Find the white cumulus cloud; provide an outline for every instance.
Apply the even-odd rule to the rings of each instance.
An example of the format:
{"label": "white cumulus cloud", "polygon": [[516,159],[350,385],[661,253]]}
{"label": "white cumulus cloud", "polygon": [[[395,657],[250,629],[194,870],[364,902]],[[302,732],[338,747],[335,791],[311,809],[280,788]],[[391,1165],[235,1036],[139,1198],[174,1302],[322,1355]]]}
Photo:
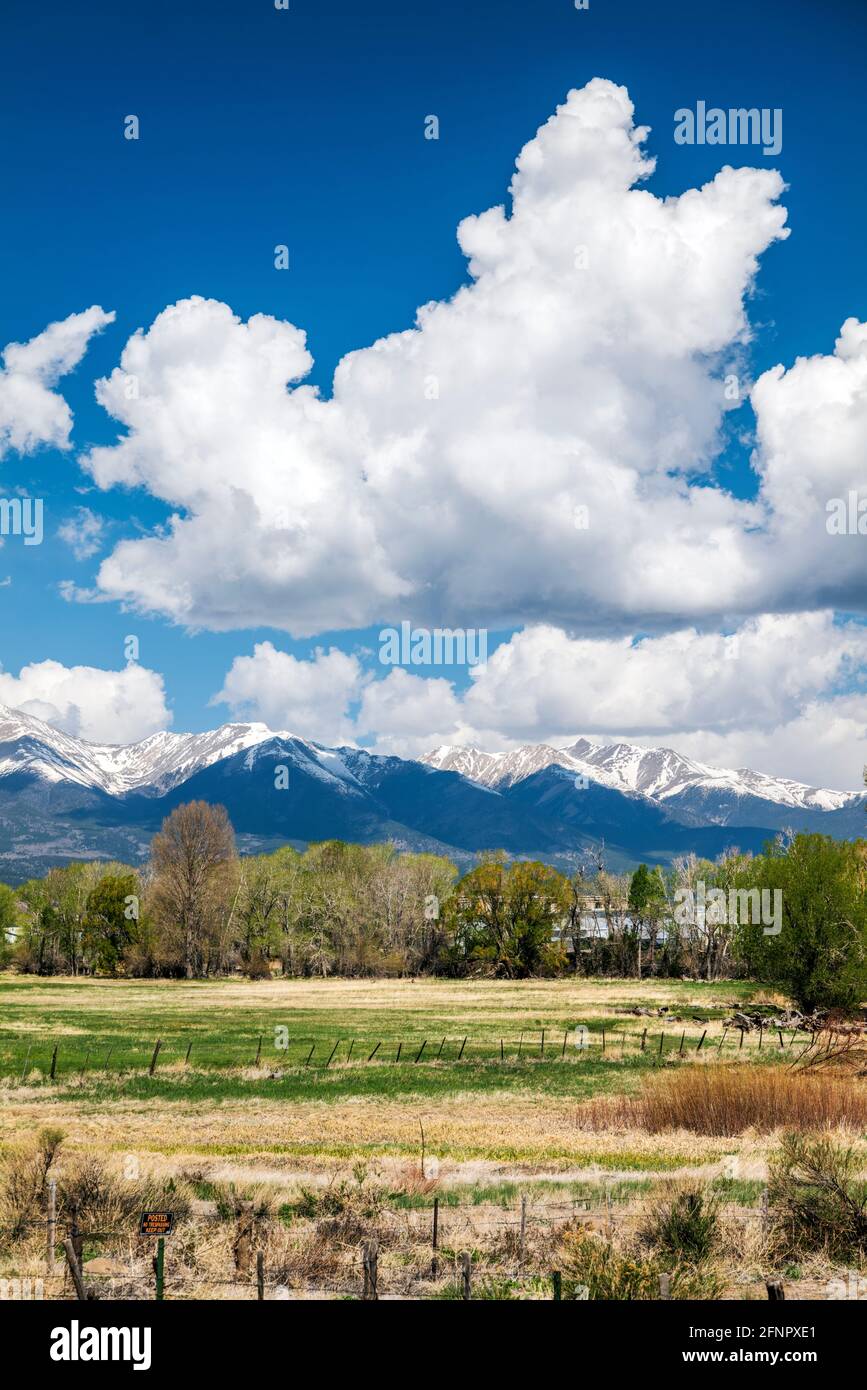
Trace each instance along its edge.
{"label": "white cumulus cloud", "polygon": [[761,610],[777,587],[775,560],[766,556],[768,509],[696,480],[714,461],[726,408],[723,375],[752,335],[745,308],[763,250],[786,235],[782,177],[774,170],[724,167],[706,186],[666,199],[641,187],[652,168],[626,89],[597,78],[569,97],[518,155],[510,203],[464,219],[457,231],[472,280],[448,301],[424,305],[413,326],[342,358],[329,400],[302,383],[312,364],[301,329],[259,313],[244,323],[224,304],[195,297],[169,307],[127,343],[118,370],[97,385],[98,399],[126,431],[114,446],[94,449],[82,461],[99,486],[142,485],[172,509],[168,529],[119,544],[101,565],[97,582],[104,594],[190,625],[221,630],[265,624],[302,636],[400,619],[470,627],[506,627],[545,621],[585,631],[632,631]]}
{"label": "white cumulus cloud", "polygon": [[126,743],[135,742],[164,729],[171,723],[172,716],[167,707],[162,674],[132,663],[117,671],[85,666],[68,667],[52,659],[23,666],[18,675],[0,671],[0,702],[38,718],[66,733],[96,743]]}
{"label": "white cumulus cloud", "polygon": [[42,444],[66,450],[70,445],[72,414],[64,398],[52,389],[61,378],[73,370],[81,360],[91,337],[115,319],[114,313],[107,313],[98,306],[93,307],[51,324],[41,333],[26,343],[9,343],[2,354],[3,365],[0,369],[0,459],[8,452],[31,453]]}
{"label": "white cumulus cloud", "polygon": [[76,508],[72,515],[58,527],[58,535],[72,550],[77,560],[83,561],[93,556],[101,548],[104,520],[89,508],[82,506]]}
{"label": "white cumulus cloud", "polygon": [[365,678],[358,659],[335,648],[326,651],[318,649],[312,659],[300,659],[277,649],[268,641],[255,645],[253,655],[236,657],[225,678],[223,687],[210,703],[230,705],[233,717],[263,721],[273,729],[331,744],[353,740],[354,728],[349,709],[360,693]]}
{"label": "white cumulus cloud", "polygon": [[566,743],[583,734],[604,742],[626,738],[649,746],[667,744],[707,762],[755,768],[823,785],[857,786],[867,732],[867,625],[840,622],[828,611],[755,617],[728,634],[688,629],[643,639],[573,638],[549,624],[518,632],[494,651],[462,690],[450,675],[423,676],[399,667],[380,680],[364,676],[355,658],[334,652],[302,662],[263,642],[250,657],[236,658],[217,699],[228,701],[235,712],[325,742],[366,742],[380,752],[413,758],[443,743],[479,746],[493,752],[529,742]]}

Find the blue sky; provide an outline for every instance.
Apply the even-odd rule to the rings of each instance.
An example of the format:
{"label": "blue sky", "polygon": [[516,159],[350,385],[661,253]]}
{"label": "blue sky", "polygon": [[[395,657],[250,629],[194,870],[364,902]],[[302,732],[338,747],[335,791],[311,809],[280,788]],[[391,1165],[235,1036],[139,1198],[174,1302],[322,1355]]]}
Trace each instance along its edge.
{"label": "blue sky", "polygon": [[[791,236],[766,249],[747,310],[755,332],[749,351],[750,377],[801,355],[832,353],[843,320],[867,317],[864,274],[863,63],[867,17],[858,3],[733,3],[718,8],[595,1],[582,13],[568,0],[461,0],[428,6],[292,0],[287,13],[265,3],[40,4],[7,0],[2,23],[2,172],[6,212],[0,232],[0,344],[30,340],[49,324],[97,303],[117,315],[58,388],[74,412],[73,449],[7,455],[1,464],[6,491],[45,497],[47,537],[38,551],[7,541],[0,554],[4,616],[0,661],[6,673],[49,658],[68,666],[119,667],[125,634],[138,634],[143,665],[163,674],[175,729],[207,728],[229,712],[208,706],[234,660],[265,640],[301,658],[332,643],[348,652],[375,646],[380,620],[300,637],[262,621],[214,632],[123,609],[117,602],[68,603],[57,589],[63,579],[90,588],[100,561],[121,538],[147,534],[174,510],[144,487],[96,489],[75,463],[79,451],[114,443],[125,431],[94,401],[94,380],[112,371],[129,336],[175,302],[194,294],[222,301],[242,319],[262,313],[304,328],[315,364],[309,378],[328,397],[334,368],[344,353],[411,326],[417,305],[450,297],[470,277],[454,232],[461,219],[503,202],[517,153],[573,89],[599,76],[627,87],[657,169],[644,186],[659,199],[711,181],[723,164],[780,168]],[[771,161],[752,147],[676,146],[672,113],[701,99],[710,105],[782,108],[783,152]],[[709,480],[744,500],[756,496],[757,479],[749,464],[751,420],[740,414]],[[84,504],[105,519],[101,551],[80,562],[56,534],[57,526]],[[492,625],[491,647],[545,612],[543,592],[537,610]],[[140,116],[141,140],[123,140],[123,117]],[[273,247],[290,246],[291,271],[274,270]],[[438,142],[421,138],[429,111],[441,121]],[[851,692],[858,682],[847,667],[832,689]],[[729,633],[741,619],[720,614],[715,628]],[[776,610],[818,606],[782,600]],[[456,690],[468,687],[467,673],[455,672]],[[648,630],[638,615],[631,632]]]}

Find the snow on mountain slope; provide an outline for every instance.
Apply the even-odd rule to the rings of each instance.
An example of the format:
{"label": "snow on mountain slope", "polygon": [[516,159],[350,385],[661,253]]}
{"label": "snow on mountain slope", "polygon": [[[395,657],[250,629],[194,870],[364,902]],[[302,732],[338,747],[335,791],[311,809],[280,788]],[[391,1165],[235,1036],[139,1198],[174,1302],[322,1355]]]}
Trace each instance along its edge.
{"label": "snow on mountain slope", "polygon": [[288,733],[275,733],[262,723],[228,724],[202,734],[157,733],[138,743],[126,746],[92,744],[61,732],[33,716],[0,705],[0,777],[16,772],[28,772],[50,782],[71,782],[116,796],[136,791],[159,796],[215,762],[276,738],[309,748],[316,759],[319,750]]}
{"label": "snow on mountain slope", "polygon": [[566,751],[556,749],[547,745],[528,745],[508,753],[488,753],[478,749],[443,745],[419,760],[439,770],[455,771],[487,787],[509,786],[551,765],[575,767],[577,771],[584,771],[583,765]]}
{"label": "snow on mountain slope", "polygon": [[[203,770],[238,753],[279,741],[283,758],[303,764],[306,772],[351,789],[377,778],[385,760],[362,749],[330,749],[259,723],[230,723],[200,734],[159,733],[130,746],[92,744],[57,730],[33,716],[0,705],[0,777],[26,772],[48,783],[69,783],[119,797],[132,792],[159,797]],[[646,748],[627,742],[605,744],[582,738],[562,750],[546,744],[526,745],[510,752],[490,753],[480,749],[443,745],[418,761],[431,769],[453,771],[490,790],[506,789],[550,766],[561,766],[613,790],[680,805],[691,797],[704,797],[708,806],[735,805],[740,798],[773,803],[781,807],[813,812],[830,812],[852,809],[865,800],[865,794],[813,788],[789,779],[773,777],[747,769],[719,769],[684,756],[669,748]]]}
{"label": "snow on mountain slope", "polygon": [[83,787],[102,788],[104,779],[97,748],[56,730],[35,717],[0,705],[0,777],[19,773],[30,773],[49,783],[70,782]]}
{"label": "snow on mountain slope", "polygon": [[454,770],[487,786],[511,785],[551,764],[563,766],[617,791],[637,793],[662,803],[692,789],[723,792],[736,797],[754,797],[780,805],[804,810],[831,811],[854,805],[864,799],[864,794],[812,788],[789,779],[772,777],[746,769],[735,770],[714,768],[666,748],[649,749],[626,742],[603,744],[582,738],[562,750],[545,745],[528,745],[509,752],[491,754],[478,749],[442,745],[421,760],[442,770]]}

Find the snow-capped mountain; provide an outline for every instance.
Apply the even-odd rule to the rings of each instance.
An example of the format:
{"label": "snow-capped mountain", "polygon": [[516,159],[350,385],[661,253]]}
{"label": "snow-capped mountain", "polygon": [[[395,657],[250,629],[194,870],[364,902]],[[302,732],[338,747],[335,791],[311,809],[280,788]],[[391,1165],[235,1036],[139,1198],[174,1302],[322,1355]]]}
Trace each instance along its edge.
{"label": "snow-capped mountain", "polygon": [[636,793],[659,802],[680,801],[686,792],[759,800],[794,809],[824,812],[836,811],[862,804],[865,794],[813,788],[789,779],[776,778],[747,769],[719,769],[684,756],[669,748],[646,748],[626,742],[603,744],[582,738],[560,750],[544,744],[523,746],[510,752],[488,753],[478,749],[444,745],[423,757],[422,761],[441,770],[452,770],[490,787],[510,786],[548,766],[562,766],[601,785],[626,793]]}
{"label": "snow-capped mountain", "polygon": [[131,745],[96,745],[61,732],[33,716],[0,705],[0,777],[15,771],[29,771],[50,782],[70,782],[117,796],[136,791],[159,796],[214,762],[277,737],[290,741],[295,737],[288,733],[276,733],[261,723],[231,723],[201,734],[178,734],[163,731]]}
{"label": "snow-capped mountain", "polygon": [[619,870],[639,862],[664,863],[689,850],[711,859],[730,846],[757,852],[781,827],[818,830],[842,838],[862,835],[867,827],[864,794],[825,791],[745,770],[729,771],[706,766],[668,749],[646,749],[627,743],[604,745],[581,738],[565,750],[536,744],[498,755],[471,748],[443,747],[419,761],[382,756],[357,748],[329,748],[258,723],[232,723],[202,734],[159,733],[130,746],[93,744],[57,730],[32,715],[0,706],[0,880],[15,882],[72,859],[109,858],[140,864],[162,819],[181,802],[197,799],[226,805],[244,852],[334,838],[366,843],[389,840],[404,849],[446,854],[464,868],[482,851],[496,849],[569,868],[604,840],[606,863]]}

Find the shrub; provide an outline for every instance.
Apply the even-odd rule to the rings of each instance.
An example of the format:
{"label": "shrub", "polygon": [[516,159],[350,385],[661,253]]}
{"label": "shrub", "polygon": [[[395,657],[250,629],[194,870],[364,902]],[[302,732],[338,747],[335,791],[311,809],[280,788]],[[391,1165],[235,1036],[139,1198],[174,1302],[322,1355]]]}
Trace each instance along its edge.
{"label": "shrub", "polygon": [[63,1132],[55,1128],[45,1128],[38,1133],[34,1144],[26,1149],[14,1151],[7,1156],[0,1167],[0,1249],[6,1248],[32,1234],[34,1224],[43,1220],[47,1177],[57,1156],[63,1141]]}
{"label": "shrub", "polygon": [[78,1222],[83,1231],[104,1234],[108,1239],[127,1243],[130,1235],[137,1235],[139,1217],[144,1210],[168,1208],[173,1211],[177,1222],[187,1219],[191,1210],[192,1191],[186,1183],[172,1179],[162,1180],[147,1176],[133,1179],[116,1178],[99,1158],[89,1155],[59,1173],[57,1188],[58,1219],[61,1224],[76,1210]]}
{"label": "shrub", "polygon": [[788,1134],[784,1138],[781,1150],[771,1165],[769,1180],[769,1206],[774,1218],[774,1242],[780,1252],[793,1255],[803,1251],[825,1250],[831,1258],[846,1261],[863,1257],[867,1251],[867,1184],[856,1177],[861,1162],[851,1147],[845,1148],[826,1138],[812,1139],[796,1134]]}
{"label": "shrub", "polygon": [[137,1236],[140,1213],[148,1208],[171,1208],[179,1222],[190,1215],[192,1192],[187,1183],[150,1178],[120,1179],[111,1174],[102,1161],[92,1155],[67,1163],[60,1154],[63,1135],[58,1129],[41,1130],[34,1145],[9,1155],[0,1167],[0,1250],[40,1234],[44,1240],[46,1185],[49,1172],[56,1176],[58,1229],[63,1231],[75,1212],[79,1226],[86,1236],[90,1233],[109,1244],[128,1245],[130,1236]]}
{"label": "shrub", "polygon": [[721,1195],[698,1185],[671,1184],[650,1207],[640,1233],[642,1241],[662,1255],[698,1264],[710,1257],[718,1246],[720,1237],[719,1226]]}
{"label": "shrub", "polygon": [[654,1133],[682,1129],[709,1136],[734,1137],[751,1128],[764,1133],[781,1127],[812,1131],[846,1125],[860,1129],[867,1127],[867,1093],[844,1076],[821,1076],[789,1071],[770,1064],[758,1066],[716,1065],[712,1063],[655,1076],[647,1081],[640,1095],[595,1099],[579,1111],[579,1124],[592,1129],[608,1129],[613,1123]]}
{"label": "shrub", "polygon": [[265,980],[271,978],[271,964],[267,957],[263,954],[254,954],[245,965],[245,973],[250,980]]}
{"label": "shrub", "polygon": [[210,1188],[210,1195],[216,1206],[217,1216],[221,1221],[228,1222],[236,1221],[245,1205],[249,1204],[252,1216],[256,1222],[266,1221],[274,1215],[275,1207],[275,1199],[269,1188],[261,1184],[238,1189],[234,1183],[211,1183]]}
{"label": "shrub", "polygon": [[563,1280],[563,1298],[576,1299],[630,1301],[659,1299],[661,1295],[660,1279],[664,1273],[669,1279],[669,1296],[674,1299],[710,1299],[720,1296],[722,1282],[714,1272],[679,1264],[665,1265],[654,1257],[636,1256],[616,1250],[612,1243],[582,1230],[570,1230],[564,1235],[559,1255]]}

